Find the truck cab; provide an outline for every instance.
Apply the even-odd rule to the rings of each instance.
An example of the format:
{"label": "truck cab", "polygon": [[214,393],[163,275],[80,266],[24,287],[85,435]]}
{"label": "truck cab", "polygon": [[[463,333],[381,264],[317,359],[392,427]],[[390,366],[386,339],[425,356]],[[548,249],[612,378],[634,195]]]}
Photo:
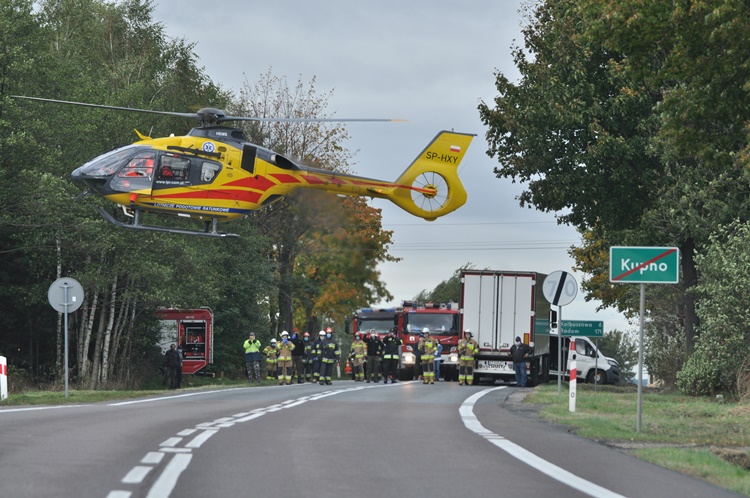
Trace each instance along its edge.
{"label": "truck cab", "polygon": [[566,379],[569,378],[570,364],[572,360],[571,347],[576,355],[576,377],[589,383],[606,384],[618,384],[620,376],[619,365],[616,360],[604,356],[591,341],[588,337],[581,336],[569,337],[562,336],[562,364],[566,366],[562,373],[558,367],[558,348],[561,340],[557,334],[557,329],[552,329],[550,336],[550,377],[555,378],[560,372]]}

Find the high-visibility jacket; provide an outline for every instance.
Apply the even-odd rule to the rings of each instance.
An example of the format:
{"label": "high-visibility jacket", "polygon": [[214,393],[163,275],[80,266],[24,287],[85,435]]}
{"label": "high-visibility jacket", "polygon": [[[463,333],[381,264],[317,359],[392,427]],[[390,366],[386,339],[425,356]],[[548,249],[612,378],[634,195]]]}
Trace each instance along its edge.
{"label": "high-visibility jacket", "polygon": [[278,360],[281,361],[292,360],[292,352],[295,348],[294,344],[290,340],[285,343],[283,342],[278,343],[279,353]]}
{"label": "high-visibility jacket", "polygon": [[340,356],[340,350],[338,344],[332,339],[327,339],[321,343],[321,354],[322,356],[321,361],[325,363],[333,363],[339,360]]}
{"label": "high-visibility jacket", "polygon": [[245,362],[256,361],[260,361],[260,352],[261,344],[259,340],[250,341],[249,339],[244,342],[243,346],[245,351]]}
{"label": "high-visibility jacket", "polygon": [[400,355],[400,351],[399,351],[402,341],[396,337],[392,336],[388,336],[383,339],[384,347],[384,359],[398,359]]}
{"label": "high-visibility jacket", "polygon": [[351,350],[352,353],[356,359],[364,359],[367,351],[367,346],[365,342],[361,340],[356,340],[352,343]]}
{"label": "high-visibility jacket", "polygon": [[476,340],[472,339],[464,339],[458,343],[458,349],[460,357],[460,360],[467,361],[472,360],[479,350],[479,346]]}
{"label": "high-visibility jacket", "polygon": [[266,357],[266,363],[277,363],[277,356],[279,352],[276,346],[268,345],[263,351],[263,353]]}

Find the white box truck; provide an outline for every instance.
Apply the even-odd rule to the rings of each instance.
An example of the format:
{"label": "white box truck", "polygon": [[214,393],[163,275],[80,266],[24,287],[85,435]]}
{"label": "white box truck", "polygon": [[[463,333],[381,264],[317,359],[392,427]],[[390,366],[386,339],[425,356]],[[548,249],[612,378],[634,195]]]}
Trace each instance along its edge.
{"label": "white box truck", "polygon": [[[551,305],[542,294],[542,286],[547,275],[536,272],[485,270],[462,270],[460,277],[461,287],[460,303],[461,331],[471,330],[480,348],[475,358],[474,383],[484,380],[515,382],[515,377],[510,349],[517,336],[534,351],[527,362],[527,385],[531,386],[548,381],[559,373],[558,362],[558,335],[551,327]],[[619,366],[615,360],[603,356],[587,337],[563,337],[563,375],[568,378],[570,356],[568,352],[570,340],[575,339],[577,354],[577,378],[588,382],[615,383],[619,382]]]}
{"label": "white box truck", "polygon": [[474,382],[478,384],[482,380],[515,381],[515,375],[509,350],[517,336],[534,351],[527,361],[528,386],[548,381],[549,363],[550,304],[543,296],[542,285],[546,275],[534,272],[483,270],[462,270],[460,277],[461,286],[460,309],[462,322],[461,331],[470,330],[479,345],[479,352],[475,357]]}

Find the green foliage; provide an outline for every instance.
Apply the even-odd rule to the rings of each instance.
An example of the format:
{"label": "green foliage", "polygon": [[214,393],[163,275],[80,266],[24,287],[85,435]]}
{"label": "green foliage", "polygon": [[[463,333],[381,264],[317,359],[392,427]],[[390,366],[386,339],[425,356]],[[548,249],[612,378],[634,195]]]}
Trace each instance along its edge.
{"label": "green foliage", "polygon": [[532,6],[524,33],[525,45],[514,49],[514,59],[522,78],[517,83],[498,72],[496,82],[498,93],[493,106],[481,103],[478,113],[488,128],[489,154],[498,159],[495,175],[529,184],[520,197],[521,205],[530,204],[543,211],[557,211],[560,221],[575,225],[584,236],[584,246],[571,251],[581,270],[590,275],[582,285],[594,297],[628,312],[637,312],[637,300],[632,290],[613,289],[606,276],[602,250],[612,245],[678,246],[681,251],[682,275],[678,292],[660,291],[660,305],[650,305],[650,347],[659,354],[648,359],[669,383],[695,348],[697,273],[693,255],[703,253],[711,235],[733,219],[750,220],[750,205],[745,201],[750,185],[746,168],[750,162],[747,127],[750,118],[748,95],[750,75],[750,41],[740,34],[750,29],[750,5],[736,0],[683,3],[626,1],[566,0],[541,2]]}
{"label": "green foliage", "polygon": [[683,392],[696,395],[711,394],[720,391],[727,391],[736,395],[742,387],[737,385],[737,378],[744,359],[750,357],[750,330],[747,325],[750,321],[750,299],[742,289],[747,286],[747,276],[750,272],[750,255],[747,250],[750,239],[750,227],[747,223],[735,222],[710,238],[710,244],[705,253],[697,258],[699,268],[703,278],[697,289],[700,300],[698,311],[701,320],[700,335],[697,341],[695,353],[687,362],[684,369],[678,375],[678,386]]}
{"label": "green foliage", "polygon": [[633,376],[633,368],[637,365],[638,355],[638,347],[632,333],[624,332],[618,330],[614,330],[606,333],[603,337],[598,340],[598,346],[601,352],[606,356],[614,358],[620,364],[620,375],[621,383],[627,383]]}

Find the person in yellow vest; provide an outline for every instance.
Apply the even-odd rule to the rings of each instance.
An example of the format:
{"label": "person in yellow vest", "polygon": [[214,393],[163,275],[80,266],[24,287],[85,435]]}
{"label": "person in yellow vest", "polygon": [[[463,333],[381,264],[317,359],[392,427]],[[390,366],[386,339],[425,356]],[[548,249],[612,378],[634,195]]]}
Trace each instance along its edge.
{"label": "person in yellow vest", "polygon": [[279,385],[283,385],[285,382],[287,385],[291,385],[292,375],[292,369],[293,365],[292,358],[292,352],[295,348],[295,346],[289,338],[289,335],[287,331],[283,331],[281,335],[281,343],[278,344],[279,350],[278,363]]}
{"label": "person in yellow vest", "polygon": [[473,376],[474,358],[479,350],[479,346],[476,340],[474,340],[472,332],[467,328],[464,332],[464,338],[458,343],[459,359],[459,385],[468,385],[473,383]]}
{"label": "person in yellow vest", "polygon": [[355,340],[352,343],[351,347],[352,359],[352,369],[356,382],[364,381],[365,377],[364,372],[364,362],[367,351],[367,344],[362,340],[361,336],[358,332],[355,336]]}
{"label": "person in yellow vest", "polygon": [[277,374],[277,359],[279,351],[277,345],[276,339],[272,339],[269,345],[264,348],[263,353],[266,358],[267,378],[276,378]]}
{"label": "person in yellow vest", "polygon": [[420,338],[418,345],[418,349],[422,352],[421,357],[423,372],[423,384],[434,384],[435,377],[434,364],[434,360],[435,354],[438,348],[438,339],[431,336],[429,328],[425,327],[423,330],[424,337]]}
{"label": "person in yellow vest", "polygon": [[249,335],[249,339],[245,341],[243,345],[245,352],[244,357],[247,369],[248,381],[251,382],[256,381],[260,385],[260,363],[261,355],[260,351],[261,345],[260,341],[256,339],[255,334],[251,332]]}

